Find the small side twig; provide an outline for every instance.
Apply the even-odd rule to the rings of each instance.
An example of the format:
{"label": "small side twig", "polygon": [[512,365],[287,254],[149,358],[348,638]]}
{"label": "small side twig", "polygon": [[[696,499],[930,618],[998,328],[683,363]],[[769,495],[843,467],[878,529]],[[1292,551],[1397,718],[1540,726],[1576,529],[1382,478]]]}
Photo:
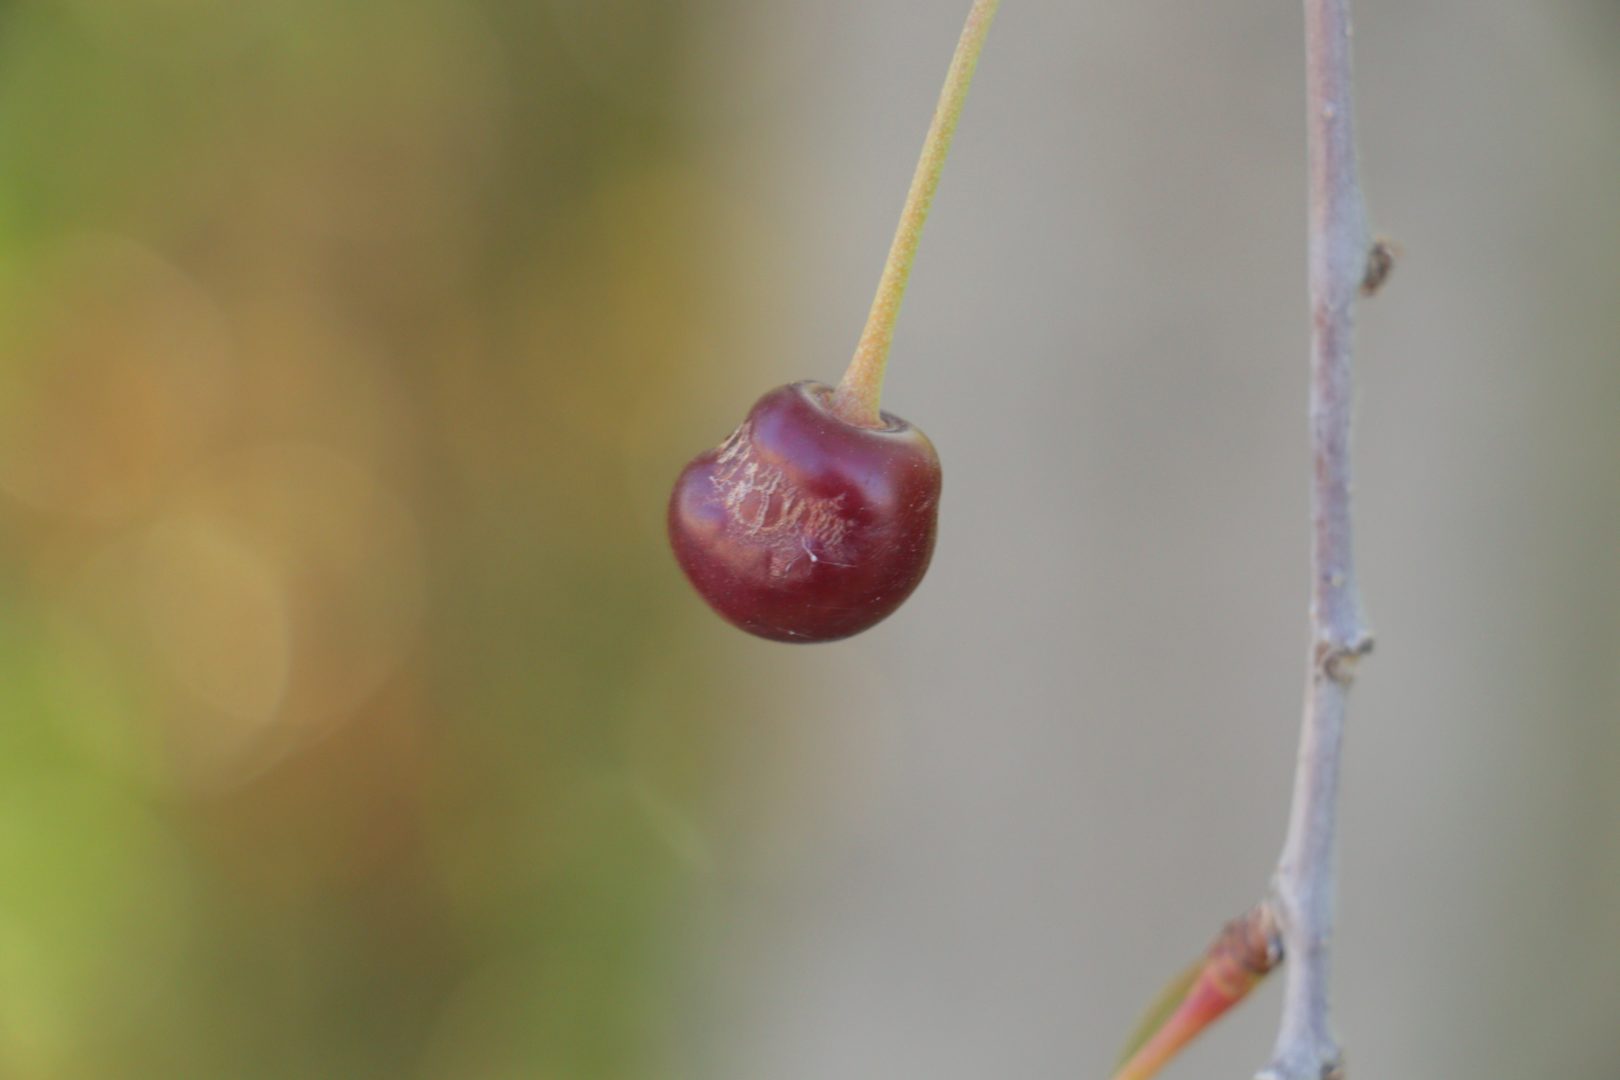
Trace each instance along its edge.
{"label": "small side twig", "polygon": [[1209,945],[1202,958],[1169,985],[1133,1035],[1114,1074],[1114,1080],[1149,1080],[1191,1040],[1246,996],[1282,959],[1272,911],[1263,901],[1229,922]]}
{"label": "small side twig", "polygon": [[1311,645],[1303,720],[1289,825],[1269,897],[1288,958],[1283,1014],[1271,1064],[1260,1074],[1261,1080],[1326,1080],[1342,1076],[1341,1055],[1329,1023],[1328,986],[1336,884],[1335,844],[1341,747],[1347,699],[1357,660],[1372,648],[1361,611],[1352,555],[1350,438],[1353,313],[1358,292],[1375,289],[1388,271],[1389,249],[1369,255],[1365,212],[1356,166],[1353,129],[1349,0],[1305,0],[1309,185],[1309,285],[1312,322],[1309,418],[1313,453]]}

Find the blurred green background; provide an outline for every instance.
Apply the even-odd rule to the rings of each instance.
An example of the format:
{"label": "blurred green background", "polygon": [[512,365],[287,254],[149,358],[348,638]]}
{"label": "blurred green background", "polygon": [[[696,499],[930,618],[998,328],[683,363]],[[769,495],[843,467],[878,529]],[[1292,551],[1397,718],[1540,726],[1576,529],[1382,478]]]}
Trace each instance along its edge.
{"label": "blurred green background", "polygon": [[[0,6],[0,740],[0,1075],[7,1077],[651,1077],[672,1023],[667,926],[707,855],[693,825],[718,753],[706,668],[679,630],[693,612],[657,546],[663,485],[688,445],[672,441],[702,326],[718,318],[702,270],[725,226],[682,132],[675,58],[684,11],[658,2],[555,8],[522,3],[73,0]],[[604,41],[639,99],[604,92],[588,51]]]}
{"label": "blurred green background", "polygon": [[[1261,888],[1283,829],[1302,667],[1305,545],[1303,202],[1298,5],[1006,3],[990,41],[900,326],[887,404],[931,433],[947,466],[941,541],[931,578],[898,616],[856,641],[806,650],[760,644],[722,626],[688,593],[663,545],[663,505],[673,473],[776,383],[837,376],[855,339],[965,3],[770,0],[0,0],[0,1079],[806,1080],[1101,1076],[1140,1004]],[[1356,1076],[1620,1075],[1620,724],[1620,115],[1620,32],[1612,3],[1357,3],[1362,140],[1372,216],[1409,254],[1363,322],[1359,450],[1365,590],[1381,646],[1357,690],[1346,784],[1340,1019]],[[1264,1060],[1277,1015],[1274,984],[1167,1075],[1247,1075]]]}

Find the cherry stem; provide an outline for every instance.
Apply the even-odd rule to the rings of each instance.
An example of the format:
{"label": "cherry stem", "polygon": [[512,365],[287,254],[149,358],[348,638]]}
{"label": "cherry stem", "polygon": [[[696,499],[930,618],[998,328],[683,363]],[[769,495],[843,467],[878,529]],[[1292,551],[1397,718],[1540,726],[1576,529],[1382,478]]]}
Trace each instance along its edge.
{"label": "cherry stem", "polygon": [[895,326],[922,233],[988,30],[1000,0],[974,0],[949,68],[866,323],[852,359],[833,397],[832,408],[842,419],[859,426],[874,428],[883,426],[880,411],[881,392]]}

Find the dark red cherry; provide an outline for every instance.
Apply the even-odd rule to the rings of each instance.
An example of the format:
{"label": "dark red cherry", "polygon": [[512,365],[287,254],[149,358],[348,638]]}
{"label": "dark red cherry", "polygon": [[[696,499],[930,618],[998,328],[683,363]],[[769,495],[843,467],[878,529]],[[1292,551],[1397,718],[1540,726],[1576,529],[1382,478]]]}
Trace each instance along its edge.
{"label": "dark red cherry", "polygon": [[668,508],[669,537],[678,561],[697,591],[722,617],[748,632],[774,640],[805,643],[837,640],[867,629],[892,613],[914,590],[927,570],[934,546],[942,470],[933,445],[921,431],[889,413],[881,413],[884,427],[866,428],[841,419],[831,410],[832,387],[806,380],[764,394],[733,434],[721,446],[697,456],[678,477]]}

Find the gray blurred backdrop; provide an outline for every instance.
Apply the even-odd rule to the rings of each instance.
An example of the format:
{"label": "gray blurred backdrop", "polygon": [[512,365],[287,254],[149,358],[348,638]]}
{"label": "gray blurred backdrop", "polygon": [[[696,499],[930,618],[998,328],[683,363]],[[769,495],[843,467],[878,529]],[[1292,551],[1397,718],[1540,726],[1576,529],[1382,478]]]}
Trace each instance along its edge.
{"label": "gray blurred backdrop", "polygon": [[[967,0],[0,0],[0,1079],[29,1080],[1102,1080],[1143,1004],[1264,888],[1284,832],[1305,666],[1307,558],[1305,210],[1300,3],[1004,0],[900,317],[885,405],[931,435],[946,466],[940,537],[931,576],[894,618],[850,643],[794,648],[752,640],[716,620],[681,579],[663,535],[671,480],[775,384],[840,375],[858,335]],[[1345,766],[1336,1013],[1353,1080],[1620,1079],[1620,11],[1611,0],[1355,0],[1363,173],[1373,221],[1406,255],[1361,322],[1356,460],[1362,583],[1379,647],[1355,690]],[[1251,1076],[1270,1054],[1281,985],[1276,979],[1173,1066],[1167,1080]]]}
{"label": "gray blurred backdrop", "polygon": [[[885,405],[929,431],[947,467],[940,540],[931,577],[897,617],[851,643],[792,651],[693,624],[734,673],[725,706],[755,730],[734,764],[736,813],[754,822],[729,851],[693,929],[691,1075],[738,1079],[1103,1077],[1141,1005],[1264,885],[1282,836],[1303,678],[1307,532],[1301,16],[1297,4],[1005,2],[990,38],[899,326]],[[1358,359],[1357,504],[1363,587],[1379,645],[1354,693],[1344,789],[1336,1019],[1354,1077],[1620,1077],[1620,87],[1620,17],[1609,2],[1356,3],[1359,144],[1372,223],[1406,248],[1391,285],[1361,312]],[[705,41],[699,116],[732,199],[756,222],[726,258],[737,319],[716,343],[712,391],[691,406],[693,436],[723,434],[760,388],[799,377],[837,378],[857,332],[965,2],[756,4]],[[1166,1074],[1246,1077],[1267,1060],[1280,1003],[1276,978]]]}

